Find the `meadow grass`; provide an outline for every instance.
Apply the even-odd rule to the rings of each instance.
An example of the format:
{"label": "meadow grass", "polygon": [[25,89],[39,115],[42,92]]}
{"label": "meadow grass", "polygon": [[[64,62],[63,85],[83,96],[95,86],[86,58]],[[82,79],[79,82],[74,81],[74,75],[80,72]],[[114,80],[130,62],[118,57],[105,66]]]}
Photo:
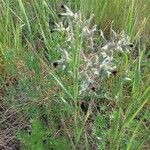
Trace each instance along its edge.
{"label": "meadow grass", "polygon": [[[99,149],[120,150],[149,149],[149,128],[150,114],[148,109],[150,96],[149,67],[149,48],[150,44],[149,37],[150,30],[149,26],[150,22],[148,10],[150,3],[148,0],[66,0],[31,0],[1,0],[0,5],[0,103],[0,109],[1,113],[0,118],[0,149],[16,149],[47,150],[51,149],[58,150],[84,149],[89,150]],[[104,75],[95,64],[95,67],[85,64],[90,60],[94,65],[97,59],[101,59],[99,53],[104,52],[109,46],[105,47],[104,41],[116,40],[114,36],[120,37],[123,30],[130,38],[131,48],[127,47],[127,52],[114,52],[119,47],[110,48],[110,53],[113,49],[113,64],[111,64],[111,55],[106,56],[110,62],[104,66],[109,68]],[[69,16],[65,14],[67,9],[71,11]],[[63,27],[71,27],[66,30],[62,28],[60,22],[62,22]],[[83,31],[90,37],[81,36]],[[99,31],[95,34],[94,24],[98,26],[95,29]],[[70,18],[72,11],[74,19]],[[104,58],[100,65],[105,62]],[[120,45],[120,50],[124,46]],[[97,46],[94,45],[95,39]],[[76,16],[78,18],[75,23]],[[89,19],[94,14],[93,18]]]}

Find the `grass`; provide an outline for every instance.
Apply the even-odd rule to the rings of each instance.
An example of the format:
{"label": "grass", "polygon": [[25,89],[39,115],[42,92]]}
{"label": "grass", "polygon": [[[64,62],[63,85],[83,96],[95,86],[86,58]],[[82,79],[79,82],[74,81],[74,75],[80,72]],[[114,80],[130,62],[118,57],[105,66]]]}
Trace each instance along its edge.
{"label": "grass", "polygon": [[[47,150],[52,149],[57,150],[84,149],[89,150],[100,149],[120,150],[149,149],[149,128],[150,114],[148,109],[150,96],[149,77],[149,48],[150,44],[149,37],[150,30],[149,25],[150,22],[148,10],[150,6],[150,2],[146,0],[141,1],[139,0],[77,0],[73,1],[47,0],[17,0],[13,1],[5,0],[0,1],[0,106],[0,149],[16,149]],[[120,34],[123,29],[129,36],[132,48],[128,47],[125,49],[130,52],[117,52],[118,47],[109,48],[104,47],[106,40],[112,43],[121,38],[122,34]],[[66,13],[66,8],[64,4],[73,12],[78,12],[78,20],[74,21],[70,16],[62,16],[61,13]],[[68,31],[61,28],[59,22],[62,22],[63,27],[69,26]],[[95,65],[97,58],[100,63],[100,68]],[[125,41],[124,45],[119,47],[128,46],[128,41]],[[96,23],[97,29],[95,34],[94,26]],[[106,57],[102,55],[107,50]],[[94,17],[88,20],[93,13]],[[60,32],[54,30],[59,28]],[[80,9],[81,17],[79,14]]]}

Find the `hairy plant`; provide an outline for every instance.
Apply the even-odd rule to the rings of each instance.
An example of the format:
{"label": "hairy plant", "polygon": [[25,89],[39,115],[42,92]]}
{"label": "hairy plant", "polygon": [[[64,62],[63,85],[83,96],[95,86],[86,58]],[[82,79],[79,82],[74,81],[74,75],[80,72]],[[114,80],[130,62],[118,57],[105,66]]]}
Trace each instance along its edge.
{"label": "hairy plant", "polygon": [[[92,88],[92,85],[97,84],[98,84],[99,79],[103,79],[110,76],[115,69],[116,71],[116,65],[114,62],[114,58],[116,53],[124,53],[129,52],[130,48],[133,46],[130,42],[130,39],[128,35],[123,31],[119,34],[117,34],[111,27],[111,37],[109,41],[106,39],[104,35],[102,30],[98,29],[96,25],[92,25],[92,20],[94,16],[93,14],[88,18],[90,19],[85,19],[80,12],[76,13],[72,12],[67,6],[63,5],[62,7],[64,8],[65,12],[61,14],[62,16],[62,21],[58,23],[56,23],[56,26],[55,31],[57,32],[65,38],[65,40],[63,44],[62,43],[57,45],[58,49],[58,53],[60,53],[61,57],[61,58],[55,61],[54,65],[56,66],[56,63],[58,68],[64,70],[67,68],[68,73],[72,76],[73,76],[73,71],[70,66],[72,59],[74,54],[72,50],[73,49],[77,39],[78,37],[80,46],[78,47],[79,57],[80,57],[79,68],[78,74],[80,83],[80,87],[79,91],[80,95]],[[97,34],[100,33],[102,43],[99,46]]]}

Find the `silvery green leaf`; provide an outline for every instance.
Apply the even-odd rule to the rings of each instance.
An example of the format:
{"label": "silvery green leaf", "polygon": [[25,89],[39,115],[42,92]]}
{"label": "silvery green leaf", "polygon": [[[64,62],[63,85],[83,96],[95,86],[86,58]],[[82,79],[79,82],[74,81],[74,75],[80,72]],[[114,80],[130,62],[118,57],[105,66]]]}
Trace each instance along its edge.
{"label": "silvery green leaf", "polygon": [[88,89],[89,83],[85,81],[85,82],[80,85],[80,91],[79,92],[80,94]]}
{"label": "silvery green leaf", "polygon": [[117,44],[113,42],[114,43],[110,42],[112,43],[109,43],[101,48],[103,50],[108,50],[106,51],[113,49],[115,49],[117,45]]}
{"label": "silvery green leaf", "polygon": [[117,33],[111,28],[112,37],[112,41],[115,41],[117,38]]}
{"label": "silvery green leaf", "polygon": [[62,16],[67,16],[74,17],[74,13],[65,5],[64,6],[66,10],[66,12],[65,13],[61,13]]}
{"label": "silvery green leaf", "polygon": [[101,36],[105,45],[108,43],[108,42],[104,36],[103,32],[104,31],[100,30]]}
{"label": "silvery green leaf", "polygon": [[93,68],[91,69],[94,75],[99,75],[99,70],[97,68]]}
{"label": "silvery green leaf", "polygon": [[66,30],[63,25],[62,22],[57,23],[59,24],[56,23],[56,29],[54,30],[59,31],[62,32],[60,31],[65,31]]}
{"label": "silvery green leaf", "polygon": [[109,55],[107,55],[106,52],[101,52],[103,58],[105,58]]}

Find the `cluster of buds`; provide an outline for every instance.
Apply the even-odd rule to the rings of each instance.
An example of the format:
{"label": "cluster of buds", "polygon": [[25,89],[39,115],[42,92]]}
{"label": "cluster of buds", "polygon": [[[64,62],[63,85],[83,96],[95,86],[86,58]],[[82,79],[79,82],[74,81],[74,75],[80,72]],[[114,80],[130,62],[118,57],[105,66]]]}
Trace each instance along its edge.
{"label": "cluster of buds", "polygon": [[[65,48],[62,48],[62,45],[58,44],[58,48],[61,55],[61,59],[56,61],[61,67],[64,70],[68,65],[71,61],[73,55],[71,50],[76,39],[76,28],[80,29],[79,30],[79,36],[81,40],[80,43],[81,46],[79,51],[80,53],[80,63],[78,75],[81,82],[80,83],[80,94],[82,94],[92,89],[92,85],[97,84],[98,84],[99,79],[102,79],[110,76],[112,72],[116,70],[116,66],[113,62],[115,52],[128,52],[132,45],[130,42],[130,38],[129,37],[125,32],[121,32],[121,34],[117,34],[112,28],[111,30],[112,36],[109,41],[106,39],[102,31],[97,29],[96,25],[91,26],[91,22],[94,15],[92,14],[89,19],[87,19],[83,18],[80,12],[76,13],[72,12],[68,7],[63,5],[65,12],[61,14],[63,19],[62,22],[56,23],[56,27],[55,30],[64,34],[65,36]],[[102,40],[103,41],[101,46],[97,46],[99,45],[94,41],[97,41],[97,33],[99,33],[99,30],[100,31],[100,35]],[[73,73],[70,68],[67,68],[68,72],[72,74],[74,74]]]}

